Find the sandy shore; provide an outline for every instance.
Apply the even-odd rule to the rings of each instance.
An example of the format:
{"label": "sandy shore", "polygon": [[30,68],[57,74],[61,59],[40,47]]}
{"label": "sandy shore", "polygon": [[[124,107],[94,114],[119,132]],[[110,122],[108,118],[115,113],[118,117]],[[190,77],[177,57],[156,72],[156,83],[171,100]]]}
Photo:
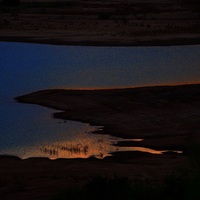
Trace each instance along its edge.
{"label": "sandy shore", "polygon": [[[182,154],[170,152],[161,155],[138,152],[123,152],[115,153],[113,157],[107,157],[101,160],[95,158],[83,159],[64,159],[50,160],[46,158],[31,158],[24,160],[14,157],[1,156],[0,160],[1,199],[32,199],[50,199],[51,195],[56,192],[58,188],[64,188],[75,185],[81,185],[87,182],[95,174],[99,174],[109,176],[113,176],[114,173],[120,176],[127,176],[131,179],[137,178],[148,179],[152,181],[159,181],[178,166],[184,166],[188,163],[187,156],[187,147],[190,141],[195,141],[198,145],[200,142],[200,84],[192,85],[166,86],[103,90],[66,90],[54,89],[41,91],[20,97],[16,98],[18,102],[37,104],[65,111],[55,113],[53,117],[84,122],[105,127],[100,133],[104,133],[119,136],[123,138],[142,138],[145,140],[140,142],[138,146],[149,147],[154,149],[183,150]],[[121,146],[135,146],[135,142],[125,142],[117,144]]]}
{"label": "sandy shore", "polygon": [[200,44],[200,31],[199,13],[198,9],[200,5],[195,1],[189,4],[186,2],[177,3],[166,0],[160,1],[153,1],[149,2],[145,1],[130,1],[125,2],[117,1],[104,2],[96,1],[76,1],[59,4],[28,4],[22,3],[15,7],[0,6],[0,41],[24,42],[33,43],[68,45],[101,46],[146,46],[177,45]]}

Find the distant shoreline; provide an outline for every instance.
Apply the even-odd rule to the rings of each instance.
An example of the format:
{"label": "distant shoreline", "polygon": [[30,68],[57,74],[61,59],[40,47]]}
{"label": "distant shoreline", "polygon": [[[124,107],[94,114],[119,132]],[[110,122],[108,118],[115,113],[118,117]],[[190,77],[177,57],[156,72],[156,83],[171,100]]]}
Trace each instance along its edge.
{"label": "distant shoreline", "polygon": [[148,46],[146,47],[153,46],[174,46],[195,45],[200,45],[200,37],[192,38],[181,38],[157,39],[153,39],[143,40],[135,41],[129,42],[131,43],[120,41],[122,42],[96,41],[92,41],[94,40],[88,41],[62,41],[62,39],[52,39],[48,40],[48,39],[41,38],[36,39],[31,37],[25,36],[0,36],[0,41],[3,42],[13,42],[28,43],[43,44],[50,45],[71,46],[83,46],[104,47],[130,47],[139,46],[143,47]]}
{"label": "distant shoreline", "polygon": [[148,2],[129,1],[125,2],[121,1],[113,1],[109,2],[99,1],[81,1],[69,2],[22,3],[15,7],[0,6],[0,25],[1,29],[0,34],[0,41],[20,42],[45,44],[64,45],[95,46],[162,46],[189,45],[200,44],[200,28],[198,7],[200,6],[198,2],[191,4],[184,2],[169,2],[168,0],[158,1],[157,0]]}

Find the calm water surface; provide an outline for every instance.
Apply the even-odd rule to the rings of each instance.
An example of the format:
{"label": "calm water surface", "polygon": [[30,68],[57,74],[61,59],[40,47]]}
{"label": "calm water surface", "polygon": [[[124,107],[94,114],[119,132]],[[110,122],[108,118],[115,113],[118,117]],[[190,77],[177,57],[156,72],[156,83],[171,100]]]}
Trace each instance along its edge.
{"label": "calm water surface", "polygon": [[[122,139],[104,135],[99,135],[91,134],[91,132],[102,127],[93,127],[88,124],[54,119],[51,117],[55,110],[35,105],[21,104],[14,101],[14,97],[40,90],[50,88],[83,88],[128,87],[150,85],[192,83],[199,82],[200,78],[200,45],[188,46],[162,47],[83,47],[61,46],[32,44],[0,42],[0,145],[0,154],[16,155],[22,158],[37,156],[46,156],[54,159],[59,157],[68,158],[81,157],[85,158],[93,155],[99,158],[107,156],[110,152],[127,150],[127,148],[117,147],[112,145]],[[152,151],[148,149],[140,148],[139,151]],[[128,150],[139,150],[134,147]],[[153,153],[161,153],[158,150]]]}

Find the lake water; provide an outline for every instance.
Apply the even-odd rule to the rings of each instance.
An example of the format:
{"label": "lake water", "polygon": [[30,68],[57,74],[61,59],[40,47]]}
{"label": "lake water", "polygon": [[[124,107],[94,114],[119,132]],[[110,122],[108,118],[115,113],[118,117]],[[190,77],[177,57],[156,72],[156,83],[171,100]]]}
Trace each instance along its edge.
{"label": "lake water", "polygon": [[[124,148],[112,146],[113,144],[122,139],[104,135],[99,135],[91,134],[91,132],[102,127],[93,127],[88,124],[54,119],[51,117],[55,110],[35,105],[22,104],[15,101],[14,97],[40,90],[50,88],[94,88],[127,87],[150,85],[172,84],[193,83],[199,82],[200,78],[200,45],[186,46],[162,47],[89,47],[63,46],[31,44],[4,42],[0,42],[0,145],[0,155],[5,154],[14,155],[24,158],[39,156],[48,157],[54,159],[59,157],[64,158],[70,158],[79,157],[86,158],[90,156],[101,158],[108,156],[110,152],[117,151],[131,150],[152,151],[148,149]],[[161,153],[158,150],[153,153]]]}

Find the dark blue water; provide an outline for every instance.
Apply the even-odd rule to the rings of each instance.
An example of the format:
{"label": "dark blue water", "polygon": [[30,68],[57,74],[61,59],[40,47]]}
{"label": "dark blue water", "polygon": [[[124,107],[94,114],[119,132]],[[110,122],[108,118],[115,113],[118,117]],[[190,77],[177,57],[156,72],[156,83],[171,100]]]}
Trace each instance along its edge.
{"label": "dark blue water", "polygon": [[[23,158],[34,156],[47,156],[52,158],[63,157],[87,157],[92,155],[99,157],[105,156],[110,152],[115,150],[111,144],[119,139],[108,136],[94,135],[90,132],[99,127],[92,127],[87,124],[52,119],[51,116],[54,110],[34,105],[20,104],[15,102],[12,98],[28,93],[43,89],[52,88],[93,88],[116,87],[128,87],[149,85],[172,84],[191,83],[200,82],[200,45],[190,46],[160,47],[80,47],[31,44],[18,43],[0,42],[0,144],[0,154],[8,154],[17,155]],[[104,151],[99,150],[104,146]]]}

